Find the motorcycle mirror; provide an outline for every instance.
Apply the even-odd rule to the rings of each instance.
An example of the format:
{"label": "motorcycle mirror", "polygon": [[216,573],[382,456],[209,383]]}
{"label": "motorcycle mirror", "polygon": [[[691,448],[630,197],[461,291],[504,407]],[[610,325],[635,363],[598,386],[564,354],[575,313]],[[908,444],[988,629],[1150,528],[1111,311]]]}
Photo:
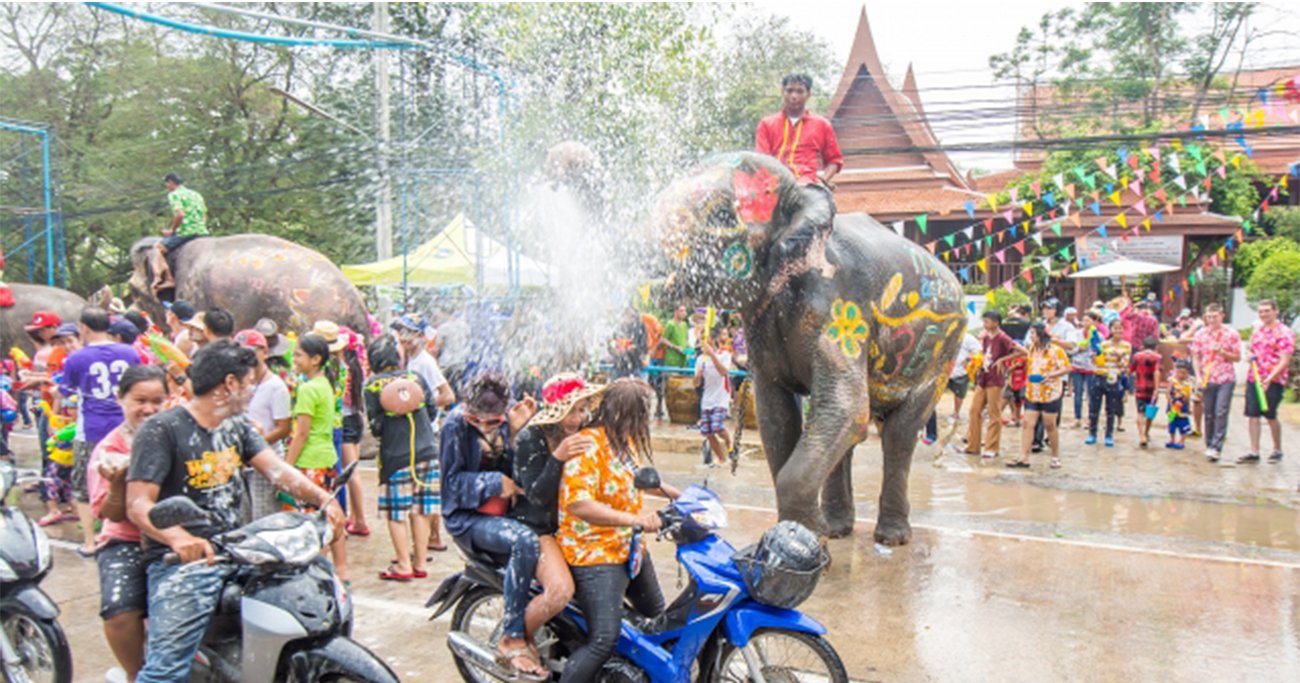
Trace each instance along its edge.
{"label": "motorcycle mirror", "polygon": [[207,513],[203,510],[192,500],[184,496],[173,496],[158,503],[151,509],[148,516],[151,524],[158,529],[163,529],[190,524],[207,520]]}
{"label": "motorcycle mirror", "polygon": [[660,488],[662,484],[660,476],[656,469],[652,467],[643,467],[637,471],[634,480],[634,487],[639,490],[651,490]]}
{"label": "motorcycle mirror", "polygon": [[346,466],[335,480],[334,485],[335,491],[344,488],[350,479],[360,461],[358,460]]}

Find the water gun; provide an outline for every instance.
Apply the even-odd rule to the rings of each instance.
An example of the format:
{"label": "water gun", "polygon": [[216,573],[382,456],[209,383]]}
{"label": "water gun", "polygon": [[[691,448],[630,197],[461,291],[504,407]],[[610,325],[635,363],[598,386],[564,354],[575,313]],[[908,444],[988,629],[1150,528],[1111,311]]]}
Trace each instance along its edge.
{"label": "water gun", "polygon": [[183,353],[172,343],[160,335],[150,335],[148,339],[150,348],[154,355],[167,364],[175,363],[183,370],[187,369],[190,364],[189,358]]}
{"label": "water gun", "polygon": [[1089,326],[1085,332],[1085,338],[1090,349],[1095,356],[1101,355],[1102,351],[1101,346],[1103,340],[1099,330],[1094,326]]}
{"label": "water gun", "polygon": [[976,376],[981,368],[983,363],[983,353],[975,353],[970,356],[965,367],[969,381],[974,381]]}
{"label": "water gun", "polygon": [[1257,401],[1262,412],[1269,412],[1269,407],[1265,389],[1263,385],[1263,377],[1259,370],[1256,360],[1252,357],[1251,362],[1251,368],[1255,374],[1256,378],[1254,385]]}
{"label": "water gun", "polygon": [[9,352],[9,357],[18,365],[26,369],[32,369],[32,360],[22,349],[17,346],[13,346]]}
{"label": "water gun", "polygon": [[53,434],[46,442],[49,459],[59,465],[65,467],[72,466],[74,461],[72,443],[76,435],[76,428],[75,423],[71,418],[55,413],[47,401],[40,401],[38,405],[48,419],[50,428]]}
{"label": "water gun", "polygon": [[705,319],[703,333],[704,340],[709,340],[711,332],[716,322],[716,309],[709,305],[706,309]]}

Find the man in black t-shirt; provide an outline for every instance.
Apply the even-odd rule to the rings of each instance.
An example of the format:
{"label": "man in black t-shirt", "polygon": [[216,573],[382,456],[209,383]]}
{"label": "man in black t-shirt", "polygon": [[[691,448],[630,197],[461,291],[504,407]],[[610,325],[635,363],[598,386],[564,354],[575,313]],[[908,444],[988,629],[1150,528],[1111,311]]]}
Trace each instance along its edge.
{"label": "man in black t-shirt", "polygon": [[[173,408],[148,419],[135,434],[128,473],[127,504],[128,517],[144,534],[149,588],[149,627],[146,661],[136,680],[143,683],[188,680],[191,663],[212,615],[230,567],[214,564],[214,550],[207,539],[239,526],[243,465],[248,465],[299,500],[309,501],[325,510],[337,539],[342,532],[343,514],[330,495],[278,457],[243,414],[252,395],[251,375],[257,361],[252,351],[227,341],[218,341],[204,346],[194,357],[188,372],[194,397],[188,404]],[[157,501],[179,495],[188,497],[209,513],[210,521],[200,526],[156,529],[147,516]],[[180,557],[181,564],[167,564],[160,560],[169,548]]]}

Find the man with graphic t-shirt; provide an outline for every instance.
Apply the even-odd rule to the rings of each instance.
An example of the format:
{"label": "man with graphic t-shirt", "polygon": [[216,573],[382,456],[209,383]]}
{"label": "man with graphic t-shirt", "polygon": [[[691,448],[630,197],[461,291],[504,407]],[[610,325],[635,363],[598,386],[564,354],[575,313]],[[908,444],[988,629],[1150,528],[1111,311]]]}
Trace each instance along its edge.
{"label": "man with graphic t-shirt", "polygon": [[[980,336],[983,357],[981,367],[976,376],[974,396],[970,407],[969,428],[965,453],[972,455],[980,454],[986,460],[998,457],[1000,449],[1002,394],[1005,378],[1005,366],[1010,359],[1022,353],[1023,349],[1001,327],[1002,317],[997,311],[989,310],[983,313],[983,330]],[[986,429],[983,414],[986,408],[988,418]]]}
{"label": "man with graphic t-shirt", "polygon": [[[195,354],[188,372],[194,397],[190,402],[155,415],[141,425],[134,440],[127,478],[127,517],[144,533],[149,593],[149,625],[145,664],[135,681],[142,683],[188,680],[191,664],[218,602],[230,565],[215,564],[215,553],[208,539],[238,527],[243,490],[242,465],[249,465],[293,496],[325,511],[335,538],[342,538],[344,515],[329,493],[314,484],[297,469],[284,463],[244,415],[253,392],[252,377],[258,362],[253,351],[224,340],[206,345]],[[208,513],[208,520],[201,525],[155,529],[148,517],[156,502],[175,496],[187,496]],[[169,549],[178,555],[181,563],[169,564],[161,561]]]}
{"label": "man with graphic t-shirt", "polygon": [[118,379],[128,367],[140,364],[139,356],[133,347],[113,341],[108,332],[111,323],[109,311],[98,307],[86,307],[80,315],[80,332],[84,346],[70,354],[64,362],[58,385],[61,400],[76,399],[76,436],[73,442],[74,459],[72,480],[75,504],[82,528],[83,543],[78,553],[85,557],[91,556],[95,551],[94,532],[94,514],[90,504],[87,482],[87,464],[96,445],[123,421],[123,413],[117,398]]}

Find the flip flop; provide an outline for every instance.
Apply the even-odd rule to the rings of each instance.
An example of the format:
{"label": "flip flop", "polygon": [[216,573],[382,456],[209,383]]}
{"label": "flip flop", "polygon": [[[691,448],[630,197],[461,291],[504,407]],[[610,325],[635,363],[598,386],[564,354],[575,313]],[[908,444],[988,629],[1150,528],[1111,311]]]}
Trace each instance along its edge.
{"label": "flip flop", "polygon": [[525,647],[508,651],[504,653],[497,653],[496,664],[502,669],[511,673],[508,680],[515,681],[528,681],[532,683],[542,683],[550,678],[549,673],[545,675],[530,673],[519,668],[513,664],[514,660],[524,658],[541,667],[529,648]]}
{"label": "flip flop", "polygon": [[75,552],[79,556],[84,559],[89,559],[95,557],[96,551],[92,550],[88,552],[82,547],[78,546]]}
{"label": "flip flop", "polygon": [[1030,463],[1026,461],[1012,461],[1005,463],[1005,468],[1030,468]]}
{"label": "flip flop", "polygon": [[413,577],[417,579],[423,579],[428,577],[428,572],[424,570],[417,569],[413,569]]}
{"label": "flip flop", "polygon": [[379,578],[383,580],[403,582],[409,581],[416,577],[414,573],[401,573],[396,571],[394,565],[390,565],[385,571],[379,574]]}
{"label": "flip flop", "polygon": [[448,547],[445,543],[441,543],[437,545],[428,545],[426,549],[438,552],[443,552],[447,551]]}
{"label": "flip flop", "polygon": [[1053,458],[1050,462],[1050,469],[1060,469],[1062,465],[1059,459]]}
{"label": "flip flop", "polygon": [[362,537],[366,537],[371,534],[371,530],[367,527],[356,527],[351,520],[350,520],[345,523],[345,530],[347,534]]}
{"label": "flip flop", "polygon": [[38,526],[45,527],[51,526],[63,522],[63,515],[52,516],[47,514],[47,515],[40,518],[37,522]]}

